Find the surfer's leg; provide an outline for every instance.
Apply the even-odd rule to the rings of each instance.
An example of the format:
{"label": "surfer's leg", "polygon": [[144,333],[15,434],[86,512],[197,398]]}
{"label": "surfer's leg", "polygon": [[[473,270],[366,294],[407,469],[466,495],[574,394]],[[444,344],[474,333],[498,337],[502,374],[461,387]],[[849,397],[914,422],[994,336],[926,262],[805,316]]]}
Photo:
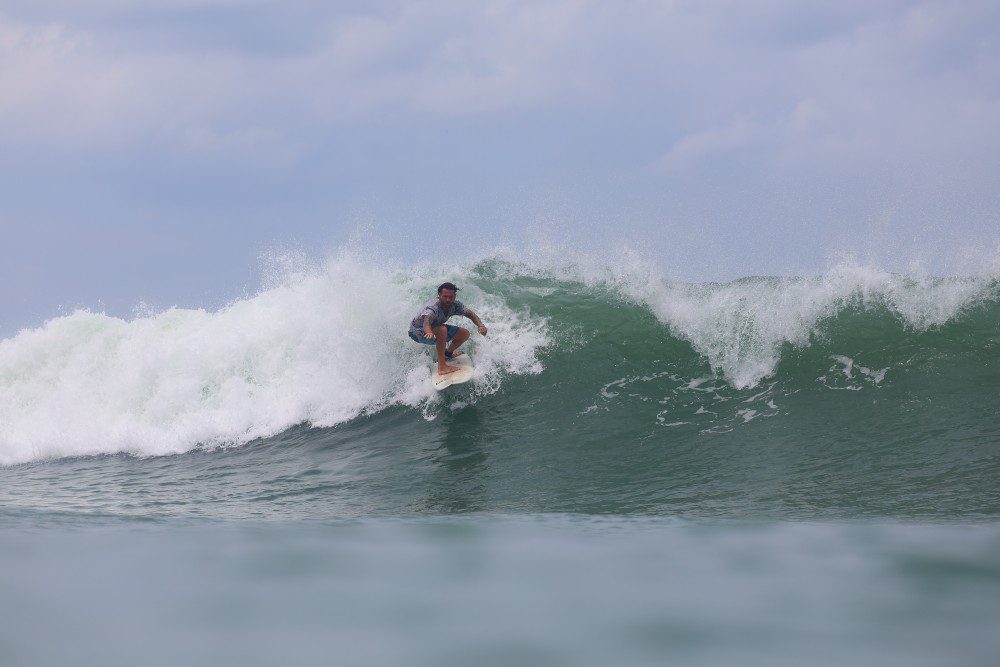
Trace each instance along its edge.
{"label": "surfer's leg", "polygon": [[448,331],[446,325],[441,325],[433,329],[436,337],[436,349],[438,361],[438,374],[444,374],[460,370],[456,367],[447,365],[445,355],[447,340],[447,335]]}
{"label": "surfer's leg", "polygon": [[463,327],[460,327],[454,336],[449,347],[446,351],[450,354],[454,353],[456,349],[462,345],[470,336],[470,332]]}

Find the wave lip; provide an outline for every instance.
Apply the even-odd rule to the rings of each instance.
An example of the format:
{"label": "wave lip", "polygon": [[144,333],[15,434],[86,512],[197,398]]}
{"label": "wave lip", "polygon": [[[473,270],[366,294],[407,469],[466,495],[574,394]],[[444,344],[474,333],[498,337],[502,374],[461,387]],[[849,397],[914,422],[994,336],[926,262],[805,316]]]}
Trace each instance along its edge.
{"label": "wave lip", "polygon": [[917,279],[851,265],[840,265],[818,278],[749,278],[726,284],[693,285],[672,283],[646,284],[627,288],[627,295],[645,304],[671,332],[685,339],[737,388],[747,388],[774,374],[781,357],[783,345],[805,348],[821,331],[822,322],[848,311],[888,311],[908,328],[919,332],[944,325],[975,304],[987,300],[996,301],[998,289],[996,279],[979,277],[925,278]]}

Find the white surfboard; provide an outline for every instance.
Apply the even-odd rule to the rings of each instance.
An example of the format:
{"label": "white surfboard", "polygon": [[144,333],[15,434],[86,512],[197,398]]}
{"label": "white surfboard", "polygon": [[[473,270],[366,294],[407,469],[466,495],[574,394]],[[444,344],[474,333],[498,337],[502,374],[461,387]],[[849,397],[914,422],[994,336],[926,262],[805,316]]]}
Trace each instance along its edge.
{"label": "white surfboard", "polygon": [[454,384],[461,384],[467,382],[472,378],[474,370],[471,359],[467,354],[462,354],[446,361],[449,366],[458,367],[460,370],[442,375],[438,374],[437,370],[438,366],[436,359],[431,367],[431,379],[435,389],[440,391]]}

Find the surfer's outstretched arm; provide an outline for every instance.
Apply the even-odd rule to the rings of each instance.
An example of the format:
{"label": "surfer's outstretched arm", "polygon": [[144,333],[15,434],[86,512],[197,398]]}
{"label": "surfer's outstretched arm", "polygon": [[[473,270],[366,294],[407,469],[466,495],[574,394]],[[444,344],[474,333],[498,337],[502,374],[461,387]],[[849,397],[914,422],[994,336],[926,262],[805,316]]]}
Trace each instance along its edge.
{"label": "surfer's outstretched arm", "polygon": [[484,325],[480,318],[470,309],[466,309],[466,315],[475,323],[478,328],[478,332],[483,336],[487,335],[488,329]]}

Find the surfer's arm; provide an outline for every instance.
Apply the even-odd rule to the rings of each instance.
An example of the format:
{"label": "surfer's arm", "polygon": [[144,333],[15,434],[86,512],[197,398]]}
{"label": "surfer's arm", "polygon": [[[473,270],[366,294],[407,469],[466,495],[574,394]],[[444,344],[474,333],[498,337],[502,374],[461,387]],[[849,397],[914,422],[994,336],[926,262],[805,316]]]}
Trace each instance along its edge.
{"label": "surfer's arm", "polygon": [[472,320],[476,325],[480,334],[485,336],[487,332],[487,328],[485,327],[483,323],[477,315],[470,309],[466,309],[465,314],[468,318]]}
{"label": "surfer's arm", "polygon": [[429,315],[425,315],[423,319],[423,323],[424,333],[425,337],[436,338],[431,327],[432,317]]}

